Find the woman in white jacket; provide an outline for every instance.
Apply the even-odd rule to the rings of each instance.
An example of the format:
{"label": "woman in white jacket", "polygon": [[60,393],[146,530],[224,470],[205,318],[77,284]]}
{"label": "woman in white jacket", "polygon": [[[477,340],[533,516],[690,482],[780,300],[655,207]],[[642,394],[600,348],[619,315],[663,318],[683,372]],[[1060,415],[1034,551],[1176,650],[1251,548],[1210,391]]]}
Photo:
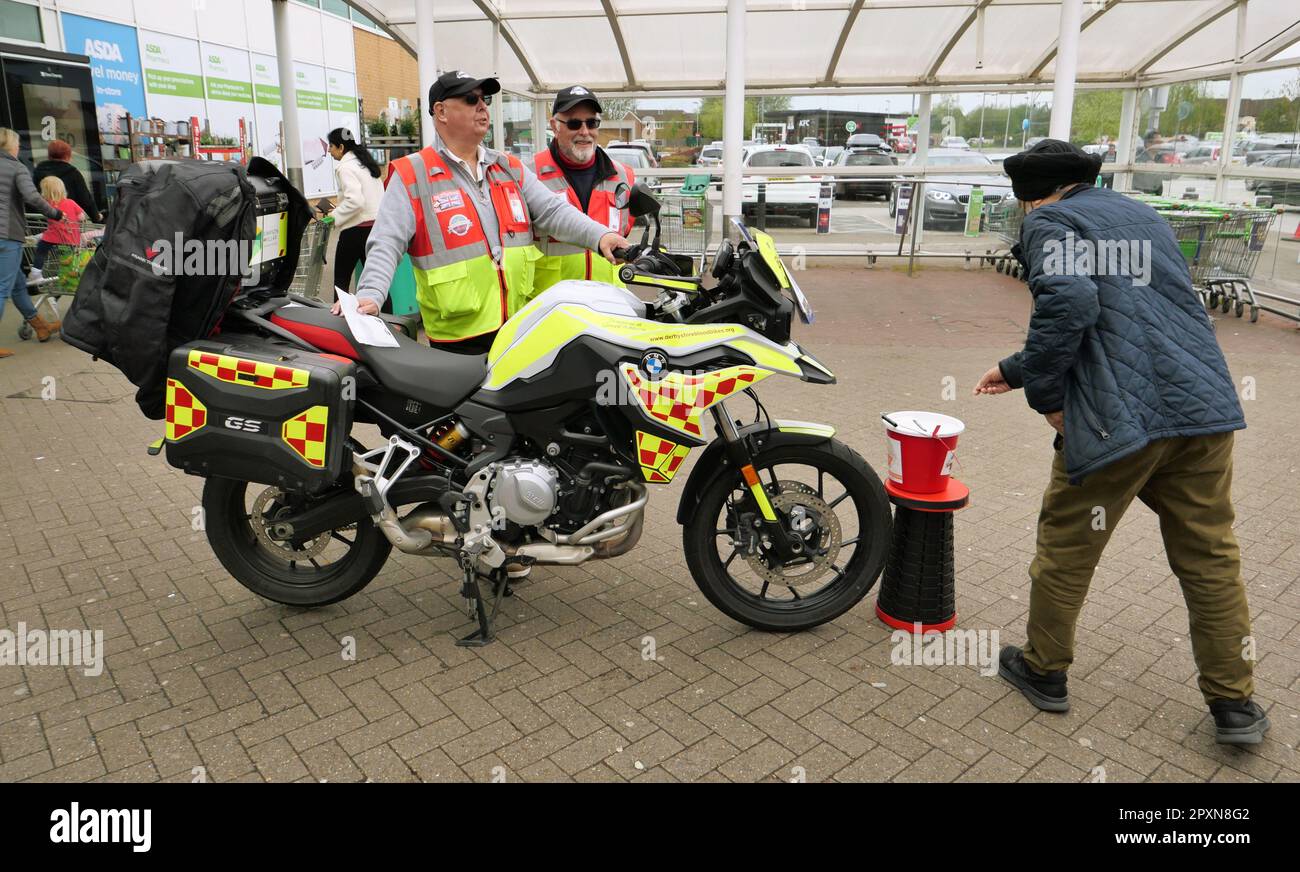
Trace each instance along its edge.
{"label": "woman in white jacket", "polygon": [[357,143],[351,131],[345,128],[336,128],[328,133],[329,153],[337,162],[340,199],[332,213],[339,234],[334,259],[334,285],[345,290],[350,289],[354,270],[358,262],[365,263],[365,249],[383,192],[379,167],[369,151]]}

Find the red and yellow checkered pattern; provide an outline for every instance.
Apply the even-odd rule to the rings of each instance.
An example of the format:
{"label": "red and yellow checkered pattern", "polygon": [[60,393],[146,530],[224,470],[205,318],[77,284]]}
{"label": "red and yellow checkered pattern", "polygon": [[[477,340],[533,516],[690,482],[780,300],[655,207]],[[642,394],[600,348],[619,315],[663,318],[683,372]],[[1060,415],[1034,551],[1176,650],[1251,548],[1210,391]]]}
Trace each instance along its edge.
{"label": "red and yellow checkered pattern", "polygon": [[636,443],[638,459],[645,481],[659,483],[670,482],[686,456],[690,450],[690,446],[678,444],[649,433],[637,430],[636,435]]}
{"label": "red and yellow checkered pattern", "polygon": [[305,387],[309,381],[309,371],[282,366],[268,362],[263,362],[204,352],[196,349],[189,352],[187,364],[191,368],[222,381],[235,384],[252,386],[272,390],[278,390]]}
{"label": "red and yellow checkered pattern", "polygon": [[623,363],[621,370],[640,406],[654,421],[702,441],[701,414],[712,405],[770,375],[768,371],[745,365],[740,365],[698,375],[668,372],[659,381],[649,381],[642,376],[636,366]]}
{"label": "red and yellow checkered pattern", "polygon": [[207,411],[205,406],[185,388],[182,383],[169,377],[166,383],[166,428],[165,433],[167,441],[175,441],[203,427],[207,421]]}
{"label": "red and yellow checkered pattern", "polygon": [[326,456],[326,431],[329,413],[327,406],[314,406],[283,423],[282,430],[282,439],[309,464],[315,467],[324,467]]}

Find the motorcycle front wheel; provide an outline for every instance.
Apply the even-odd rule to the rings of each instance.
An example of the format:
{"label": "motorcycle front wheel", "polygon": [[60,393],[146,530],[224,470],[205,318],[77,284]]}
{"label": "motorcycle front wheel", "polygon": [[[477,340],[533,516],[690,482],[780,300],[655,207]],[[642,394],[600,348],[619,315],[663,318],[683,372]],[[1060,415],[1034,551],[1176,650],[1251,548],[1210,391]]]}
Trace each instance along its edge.
{"label": "motorcycle front wheel", "polygon": [[684,530],[684,554],[694,580],[707,599],[725,614],[756,629],[784,632],[804,630],[824,624],[847,612],[868,594],[883,570],[893,521],[883,485],[871,466],[849,447],[833,439],[816,445],[784,445],[760,452],[752,463],[785,532],[796,534],[801,542],[799,558],[784,560],[775,552],[754,497],[737,470],[730,468],[706,486],[693,521]]}
{"label": "motorcycle front wheel", "polygon": [[204,519],[208,541],[221,564],[239,583],[260,596],[282,604],[308,607],[325,605],[347,598],[364,588],[382,568],[392,549],[391,543],[366,516],[347,526],[306,539],[282,541],[272,537],[272,528],[277,517],[305,507],[297,504],[302,498],[272,487],[224,478],[208,478],[203,489]]}

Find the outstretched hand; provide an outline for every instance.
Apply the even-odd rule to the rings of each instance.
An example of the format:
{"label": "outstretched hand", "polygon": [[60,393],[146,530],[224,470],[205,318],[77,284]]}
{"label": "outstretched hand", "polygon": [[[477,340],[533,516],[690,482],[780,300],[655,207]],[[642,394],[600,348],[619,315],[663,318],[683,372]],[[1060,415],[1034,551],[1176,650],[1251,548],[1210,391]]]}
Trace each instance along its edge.
{"label": "outstretched hand", "polygon": [[1003,376],[1000,367],[996,365],[983,375],[973,390],[973,395],[994,395],[1008,392],[1012,389]]}

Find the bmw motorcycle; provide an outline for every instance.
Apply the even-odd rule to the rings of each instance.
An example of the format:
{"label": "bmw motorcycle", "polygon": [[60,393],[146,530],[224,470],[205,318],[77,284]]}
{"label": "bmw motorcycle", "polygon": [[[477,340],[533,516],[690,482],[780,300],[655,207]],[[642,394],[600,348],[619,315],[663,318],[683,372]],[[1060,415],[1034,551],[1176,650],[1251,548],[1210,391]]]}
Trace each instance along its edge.
{"label": "bmw motorcycle", "polygon": [[[340,601],[364,588],[383,567],[392,550],[455,561],[476,630],[457,644],[482,646],[492,640],[495,615],[512,582],[533,565],[571,565],[625,555],[638,544],[651,488],[671,482],[696,448],[699,454],[680,494],[677,512],[688,570],[704,596],[728,617],[764,631],[798,631],[829,622],[864,599],[883,569],[892,519],[882,483],[871,467],[826,424],[770,418],[756,390],[768,378],[795,378],[811,386],[835,383],[834,374],[790,338],[793,316],[811,324],[814,313],[769,236],[737,222],[738,242],[722,241],[705,276],[659,246],[658,202],[640,185],[623,195],[646,227],[640,243],[620,253],[623,288],[592,282],[564,282],[537,296],[504,324],[486,356],[451,353],[397,334],[397,348],[359,343],[345,321],[314,300],[287,296],[240,298],[226,313],[218,350],[188,349],[168,387],[168,460],[206,478],[203,494],[207,537],[221,564],[244,586],[267,599],[300,607]],[[311,388],[328,369],[344,375],[326,381],[334,397],[301,412],[287,398]],[[303,477],[260,471],[277,450],[304,468]],[[374,424],[385,442],[367,447],[353,427]],[[203,394],[197,384],[205,380],[242,398]]]}

